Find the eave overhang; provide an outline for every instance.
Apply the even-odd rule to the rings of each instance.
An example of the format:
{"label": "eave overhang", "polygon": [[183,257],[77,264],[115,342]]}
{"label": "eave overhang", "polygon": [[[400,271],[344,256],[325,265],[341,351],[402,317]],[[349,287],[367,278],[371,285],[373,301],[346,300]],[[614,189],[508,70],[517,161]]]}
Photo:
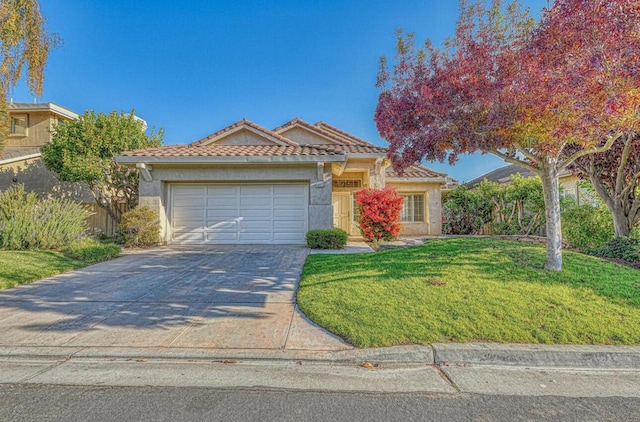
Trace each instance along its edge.
{"label": "eave overhang", "polygon": [[40,158],[42,156],[41,153],[33,153],[35,154],[31,154],[17,157],[8,158],[3,160],[0,160],[0,165],[4,165],[9,164],[16,162],[24,161],[32,159]]}
{"label": "eave overhang", "polygon": [[181,165],[190,164],[274,164],[286,163],[288,164],[305,163],[340,163],[346,161],[347,157],[345,155],[337,154],[335,155],[297,156],[192,156],[168,157],[146,156],[118,156],[114,158],[116,162],[127,165],[134,165],[138,163],[155,164],[177,164]]}
{"label": "eave overhang", "polygon": [[394,183],[434,183],[443,184],[447,182],[447,178],[421,178],[399,177],[386,177],[385,180],[387,182]]}

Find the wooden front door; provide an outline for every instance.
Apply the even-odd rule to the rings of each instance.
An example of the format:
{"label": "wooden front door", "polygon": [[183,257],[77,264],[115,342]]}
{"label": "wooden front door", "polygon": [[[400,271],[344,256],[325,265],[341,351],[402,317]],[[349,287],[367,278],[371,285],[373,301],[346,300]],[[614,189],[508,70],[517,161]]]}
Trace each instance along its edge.
{"label": "wooden front door", "polygon": [[351,193],[334,193],[332,201],[333,203],[333,221],[334,227],[340,228],[350,234],[351,228]]}

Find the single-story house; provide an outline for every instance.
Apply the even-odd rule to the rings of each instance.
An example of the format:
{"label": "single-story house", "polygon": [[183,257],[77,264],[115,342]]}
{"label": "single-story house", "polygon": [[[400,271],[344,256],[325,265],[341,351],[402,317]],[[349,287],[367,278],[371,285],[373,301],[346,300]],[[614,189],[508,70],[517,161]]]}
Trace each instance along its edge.
{"label": "single-story house", "polygon": [[114,235],[116,226],[103,209],[97,206],[91,193],[84,184],[61,182],[55,173],[47,169],[42,160],[40,148],[52,139],[50,129],[61,122],[79,118],[77,113],[54,103],[16,103],[12,102],[8,105],[10,121],[10,130],[3,149],[0,153],[0,191],[4,191],[12,185],[19,183],[24,184],[25,190],[35,192],[41,197],[51,196],[70,199],[81,203],[91,213],[87,221],[90,228],[99,230],[109,235]]}
{"label": "single-story house", "polygon": [[[511,182],[511,177],[518,173],[524,177],[538,177],[535,173],[528,169],[516,164],[511,164],[491,171],[472,180],[462,185],[472,189],[485,179],[500,184],[507,184]],[[570,197],[576,200],[579,205],[585,203],[592,204],[595,200],[595,193],[590,192],[582,187],[580,187],[579,178],[566,170],[559,173],[559,183],[561,187],[561,195],[564,197]]]}
{"label": "single-story house", "polygon": [[441,235],[441,188],[452,181],[445,175],[417,164],[400,173],[393,170],[387,157],[387,149],[370,143],[324,122],[312,124],[296,118],[272,130],[243,119],[191,144],[167,146],[126,152],[115,158],[118,162],[137,167],[140,171],[139,204],[157,211],[160,217],[162,239],[169,243],[220,244],[248,243],[303,244],[307,230],[339,227],[355,237],[359,235],[354,197],[354,192],[366,187],[381,188],[387,185],[394,186],[405,199],[402,215],[402,235]]}

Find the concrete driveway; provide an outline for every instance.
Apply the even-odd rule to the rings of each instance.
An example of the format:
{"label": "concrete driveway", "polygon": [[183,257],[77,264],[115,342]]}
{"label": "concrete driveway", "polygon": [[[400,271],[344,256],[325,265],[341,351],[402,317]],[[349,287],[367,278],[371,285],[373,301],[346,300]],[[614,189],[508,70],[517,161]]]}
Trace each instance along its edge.
{"label": "concrete driveway", "polygon": [[65,349],[70,355],[89,348],[105,352],[129,348],[153,349],[158,353],[190,349],[230,349],[250,351],[332,351],[350,349],[349,345],[308,321],[295,307],[295,292],[303,264],[308,252],[307,248],[292,246],[219,246],[215,247],[168,247],[128,254],[120,258],[16,288],[0,292],[0,346],[3,350],[20,349],[47,351]]}

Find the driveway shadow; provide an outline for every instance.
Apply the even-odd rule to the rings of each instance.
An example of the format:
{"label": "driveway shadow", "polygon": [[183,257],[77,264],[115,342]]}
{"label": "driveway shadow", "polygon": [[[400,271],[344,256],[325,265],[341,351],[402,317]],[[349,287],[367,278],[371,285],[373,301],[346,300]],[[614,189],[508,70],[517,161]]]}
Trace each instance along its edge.
{"label": "driveway shadow", "polygon": [[227,331],[252,329],[245,321],[273,321],[283,324],[293,313],[295,290],[307,252],[306,248],[289,246],[226,246],[219,248],[161,248],[146,252],[130,254],[117,259],[37,282],[0,292],[0,345],[19,345],[104,344],[123,344],[146,343],[167,345],[184,335],[185,330],[198,328],[221,320]]}

